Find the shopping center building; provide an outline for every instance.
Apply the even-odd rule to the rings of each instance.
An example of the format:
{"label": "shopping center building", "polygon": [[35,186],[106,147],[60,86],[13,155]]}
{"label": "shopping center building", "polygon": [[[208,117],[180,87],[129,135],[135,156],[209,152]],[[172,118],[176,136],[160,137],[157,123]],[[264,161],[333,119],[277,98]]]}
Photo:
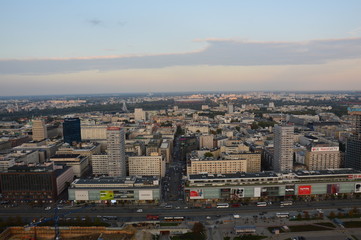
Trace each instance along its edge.
{"label": "shopping center building", "polygon": [[220,202],[231,202],[268,201],[280,201],[285,199],[294,200],[316,200],[340,198],[352,198],[361,193],[361,171],[349,169],[334,169],[330,170],[310,171],[298,171],[287,173],[264,172],[256,173],[215,174],[203,174],[189,175],[185,188],[185,193],[186,201],[193,204],[210,204]]}
{"label": "shopping center building", "polygon": [[68,189],[69,199],[70,200],[78,202],[112,203],[114,204],[119,203],[131,204],[136,203],[146,203],[150,204],[159,202],[161,192],[160,189],[160,182],[158,177],[152,176],[142,176],[140,177],[107,177],[87,179],[76,179]]}

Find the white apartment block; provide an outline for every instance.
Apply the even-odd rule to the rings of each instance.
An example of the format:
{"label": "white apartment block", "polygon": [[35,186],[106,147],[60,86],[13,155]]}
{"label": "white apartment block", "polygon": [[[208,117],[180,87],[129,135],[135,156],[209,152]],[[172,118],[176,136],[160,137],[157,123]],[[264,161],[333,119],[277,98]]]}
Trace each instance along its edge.
{"label": "white apartment block", "polygon": [[123,129],[119,127],[108,127],[107,130],[107,143],[108,163],[108,167],[109,171],[108,172],[109,176],[120,177],[125,177],[126,175],[126,168],[125,145],[125,136],[124,129]]}
{"label": "white apartment block", "polygon": [[275,125],[274,130],[274,149],[273,170],[276,172],[292,171],[293,169],[293,155],[294,133],[294,129],[293,125]]}
{"label": "white apartment block", "polygon": [[128,158],[129,168],[129,175],[132,176],[157,176],[164,177],[165,175],[166,162],[162,156],[132,156]]}
{"label": "white apartment block", "polygon": [[105,125],[81,125],[81,135],[83,140],[103,140],[107,139],[107,126]]}

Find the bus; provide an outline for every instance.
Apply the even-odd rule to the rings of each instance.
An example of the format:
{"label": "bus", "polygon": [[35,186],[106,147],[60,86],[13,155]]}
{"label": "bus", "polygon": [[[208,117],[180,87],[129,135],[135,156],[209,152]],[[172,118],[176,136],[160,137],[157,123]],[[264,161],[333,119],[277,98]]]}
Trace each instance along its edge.
{"label": "bus", "polygon": [[173,222],[177,222],[184,221],[184,217],[177,216],[175,217],[164,217],[164,221]]}
{"label": "bus", "polygon": [[229,208],[229,204],[227,203],[217,203],[217,208]]}
{"label": "bus", "polygon": [[276,213],[276,216],[279,218],[288,218],[289,217],[289,213],[285,213],[287,212],[283,213]]}
{"label": "bus", "polygon": [[267,206],[267,202],[257,202],[257,206],[260,207],[266,207]]}
{"label": "bus", "polygon": [[281,207],[285,206],[289,206],[293,205],[293,202],[291,201],[281,201],[280,204]]}

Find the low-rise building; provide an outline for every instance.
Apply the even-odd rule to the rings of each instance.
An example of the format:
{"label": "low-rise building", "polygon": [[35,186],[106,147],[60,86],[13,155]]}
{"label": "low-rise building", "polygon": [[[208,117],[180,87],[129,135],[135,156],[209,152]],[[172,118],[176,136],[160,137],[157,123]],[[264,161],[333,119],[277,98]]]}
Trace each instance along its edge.
{"label": "low-rise building", "polygon": [[69,200],[102,203],[158,203],[161,195],[159,178],[155,176],[148,176],[136,177],[107,177],[88,179],[76,179],[68,189]]}
{"label": "low-rise building", "polygon": [[59,195],[67,188],[68,184],[72,182],[74,178],[74,175],[71,167],[61,166],[53,167],[55,166],[51,163],[32,166],[15,166],[8,168],[7,172],[0,173],[0,185],[3,199],[7,201],[16,202],[30,202],[47,203],[56,201]]}
{"label": "low-rise building", "polygon": [[204,203],[236,201],[242,202],[252,200],[257,201],[261,200],[276,201],[287,199],[294,200],[301,199],[305,200],[316,199],[326,199],[340,197],[352,197],[356,194],[361,194],[361,171],[350,169],[329,169],[331,170],[309,171],[296,171],[286,174],[271,172],[249,173],[244,173],[240,172],[232,174],[199,174],[189,175],[185,190],[186,201],[193,203]]}

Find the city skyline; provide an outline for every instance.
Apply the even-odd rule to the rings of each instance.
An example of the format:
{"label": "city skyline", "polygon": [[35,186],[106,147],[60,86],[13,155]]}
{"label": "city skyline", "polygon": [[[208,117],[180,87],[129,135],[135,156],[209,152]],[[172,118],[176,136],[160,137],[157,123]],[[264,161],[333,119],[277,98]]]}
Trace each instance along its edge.
{"label": "city skyline", "polygon": [[305,91],[360,90],[361,62],[361,17],[358,13],[361,3],[357,1],[348,1],[347,4],[334,1],[304,1],[295,3],[284,1],[228,1],[224,3],[217,1],[184,1],[180,3],[160,1],[155,4],[147,1],[127,2],[109,1],[105,3],[96,1],[86,1],[54,3],[43,1],[21,1],[2,3],[0,22],[3,37],[0,41],[3,49],[0,54],[0,96],[63,94],[121,93],[130,92],[226,91]]}

